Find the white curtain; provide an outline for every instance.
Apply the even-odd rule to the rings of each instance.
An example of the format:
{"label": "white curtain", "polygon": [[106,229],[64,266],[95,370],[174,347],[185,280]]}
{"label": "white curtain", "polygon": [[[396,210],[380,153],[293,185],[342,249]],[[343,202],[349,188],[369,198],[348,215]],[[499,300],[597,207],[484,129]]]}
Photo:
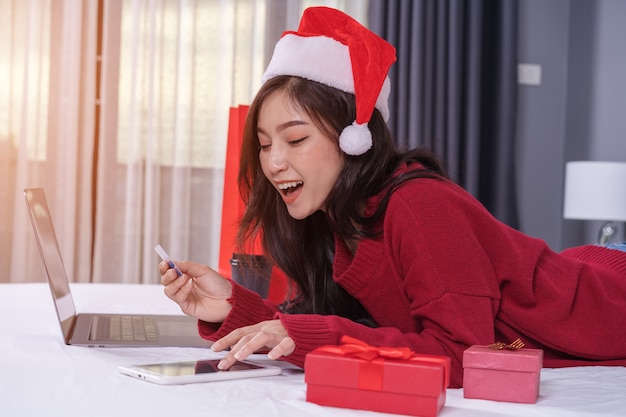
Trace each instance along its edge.
{"label": "white curtain", "polygon": [[22,195],[23,188],[44,186],[70,281],[157,283],[157,257],[153,249],[158,242],[176,259],[191,259],[217,268],[219,246],[225,153],[229,107],[251,102],[278,33],[295,28],[304,7],[320,4],[341,8],[365,23],[366,1],[326,0],[103,0],[101,11],[97,0],[0,0],[0,196],[0,282],[41,281],[44,277]]}
{"label": "white curtain", "polygon": [[102,116],[97,167],[93,280],[97,281],[158,282],[156,244],[160,243],[174,259],[189,259],[216,266],[219,246],[223,173],[229,107],[239,102],[248,103],[259,85],[264,65],[265,0],[215,1],[200,0],[158,1],[129,0],[121,2],[106,2],[104,11],[106,32],[103,45]]}
{"label": "white curtain", "polygon": [[84,2],[80,0],[0,0],[0,193],[2,200],[0,207],[0,282],[40,281],[45,279],[26,210],[22,190],[29,187],[44,187],[49,193],[49,202],[68,275],[88,281],[90,264],[82,261],[88,258],[91,239],[90,217],[91,185],[91,156],[93,152],[93,101],[90,97],[95,88],[94,62],[85,57],[94,56],[97,10],[95,2]]}

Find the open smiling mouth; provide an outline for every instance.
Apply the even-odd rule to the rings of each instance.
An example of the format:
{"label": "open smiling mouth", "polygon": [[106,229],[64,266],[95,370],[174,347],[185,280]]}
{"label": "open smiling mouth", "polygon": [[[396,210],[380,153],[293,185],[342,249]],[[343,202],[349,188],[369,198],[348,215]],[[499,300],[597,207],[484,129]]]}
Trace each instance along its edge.
{"label": "open smiling mouth", "polygon": [[277,186],[278,188],[284,196],[287,196],[291,194],[297,190],[302,187],[303,183],[300,181],[296,181],[298,182],[291,182],[279,184]]}

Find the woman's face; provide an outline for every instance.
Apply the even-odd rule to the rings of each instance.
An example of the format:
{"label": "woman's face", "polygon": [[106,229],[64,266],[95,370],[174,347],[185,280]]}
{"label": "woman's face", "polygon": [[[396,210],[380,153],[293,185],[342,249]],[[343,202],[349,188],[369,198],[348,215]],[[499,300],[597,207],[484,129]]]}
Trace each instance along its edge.
{"label": "woman's face", "polygon": [[289,103],[283,91],[277,91],[267,97],[260,108],[257,129],[260,145],[260,162],[264,175],[273,185],[284,201],[291,216],[296,219],[304,219],[318,210],[325,210],[324,203],[335,183],[344,165],[343,155],[335,141],[324,134],[304,112],[296,110]]}

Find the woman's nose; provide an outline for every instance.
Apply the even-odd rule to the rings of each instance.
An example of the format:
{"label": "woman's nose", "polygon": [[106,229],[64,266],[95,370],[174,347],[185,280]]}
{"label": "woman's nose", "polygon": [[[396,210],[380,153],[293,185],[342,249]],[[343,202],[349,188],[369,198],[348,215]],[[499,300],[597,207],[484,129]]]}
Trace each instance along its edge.
{"label": "woman's nose", "polygon": [[273,145],[270,151],[270,154],[268,159],[270,171],[271,170],[274,172],[279,172],[286,169],[288,165],[287,158],[285,153],[283,149],[279,146],[275,146]]}

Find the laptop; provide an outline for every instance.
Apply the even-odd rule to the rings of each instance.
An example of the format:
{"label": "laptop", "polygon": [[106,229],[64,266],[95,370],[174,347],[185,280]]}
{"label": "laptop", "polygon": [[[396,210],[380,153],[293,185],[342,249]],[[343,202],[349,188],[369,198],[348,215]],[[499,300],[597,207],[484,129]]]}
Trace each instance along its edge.
{"label": "laptop", "polygon": [[91,347],[150,347],[164,346],[187,347],[209,347],[211,342],[203,339],[198,335],[197,319],[189,316],[179,315],[98,314],[100,313],[77,314],[53,225],[43,188],[24,189],[24,194],[34,232],[64,338],[66,344]]}

